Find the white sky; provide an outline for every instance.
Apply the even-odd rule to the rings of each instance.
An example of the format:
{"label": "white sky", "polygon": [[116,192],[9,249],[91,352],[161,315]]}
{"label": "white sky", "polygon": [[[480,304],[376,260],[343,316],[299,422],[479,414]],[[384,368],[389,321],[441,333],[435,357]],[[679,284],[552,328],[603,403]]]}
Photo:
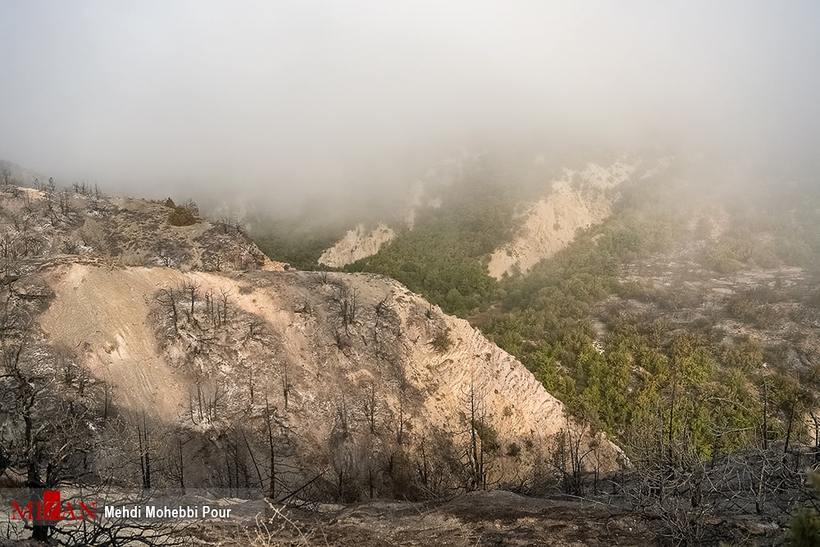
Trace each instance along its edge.
{"label": "white sky", "polygon": [[717,148],[732,157],[784,163],[814,169],[820,137],[820,1],[569,1],[326,2],[310,1],[0,1],[0,157],[64,179],[84,179],[124,191],[161,194],[225,189],[282,203],[327,188],[365,187],[406,183],[406,174],[459,148],[488,148],[498,143],[523,142],[547,150],[557,143],[624,148],[646,145],[699,149]]}

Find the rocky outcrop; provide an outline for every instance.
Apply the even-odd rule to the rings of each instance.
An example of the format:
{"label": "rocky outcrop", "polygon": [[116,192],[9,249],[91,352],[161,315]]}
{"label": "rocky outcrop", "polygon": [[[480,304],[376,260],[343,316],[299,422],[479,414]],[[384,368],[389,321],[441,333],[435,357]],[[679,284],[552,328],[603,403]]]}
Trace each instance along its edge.
{"label": "rocky outcrop", "polygon": [[541,199],[524,207],[521,227],[515,239],[499,248],[491,255],[488,266],[488,274],[497,279],[516,270],[525,273],[539,261],[552,256],[572,242],[577,232],[604,221],[612,212],[611,207],[617,197],[616,188],[635,174],[637,164],[618,161],[607,167],[591,164],[581,171],[565,170],[563,177],[551,183],[549,194]]}
{"label": "rocky outcrop", "polygon": [[72,257],[105,261],[109,263],[131,266],[164,266],[186,270],[228,271],[263,269],[276,271],[285,269],[286,264],[270,260],[238,225],[210,221],[195,215],[193,224],[182,226],[171,225],[168,215],[173,209],[163,202],[123,197],[109,197],[94,189],[83,188],[61,189],[41,184],[39,188],[7,186],[0,189],[0,217],[17,220],[0,225],[0,236],[14,243],[9,253],[20,259],[48,259],[62,254],[68,261]]}
{"label": "rocky outcrop", "polygon": [[325,250],[318,259],[319,264],[332,267],[342,267],[375,254],[386,244],[395,239],[395,232],[389,227],[381,223],[371,230],[367,230],[363,224],[359,224],[354,228],[350,230],[337,242],[331,247]]}

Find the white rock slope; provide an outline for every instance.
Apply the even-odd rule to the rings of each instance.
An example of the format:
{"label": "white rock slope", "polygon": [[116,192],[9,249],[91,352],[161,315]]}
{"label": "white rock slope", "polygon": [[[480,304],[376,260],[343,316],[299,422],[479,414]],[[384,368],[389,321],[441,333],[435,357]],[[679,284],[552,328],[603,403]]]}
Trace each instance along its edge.
{"label": "white rock slope", "polygon": [[491,256],[487,271],[492,277],[499,279],[516,268],[525,273],[540,260],[550,257],[571,243],[578,231],[599,223],[610,216],[612,204],[617,198],[617,187],[635,174],[638,164],[618,161],[606,168],[590,162],[582,171],[564,170],[564,176],[550,185],[550,193],[541,199],[524,207],[522,228],[516,238],[498,249]]}
{"label": "white rock slope", "polygon": [[377,253],[381,247],[395,238],[395,232],[389,227],[381,223],[371,230],[367,230],[363,224],[358,224],[355,228],[348,231],[343,238],[322,253],[318,260],[320,264],[332,267],[342,267]]}

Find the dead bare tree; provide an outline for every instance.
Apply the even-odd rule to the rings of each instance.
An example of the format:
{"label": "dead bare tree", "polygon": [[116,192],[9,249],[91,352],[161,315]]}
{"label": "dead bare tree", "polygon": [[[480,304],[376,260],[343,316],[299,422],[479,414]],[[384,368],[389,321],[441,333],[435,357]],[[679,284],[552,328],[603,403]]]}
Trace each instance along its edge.
{"label": "dead bare tree", "polygon": [[248,324],[248,333],[244,338],[244,342],[253,341],[263,341],[263,337],[265,333],[265,328],[264,330],[265,322],[258,318],[253,318]]}
{"label": "dead bare tree", "polygon": [[67,189],[65,189],[59,192],[58,199],[60,212],[64,217],[68,215],[71,211],[71,206],[70,208],[71,200],[71,195]]}
{"label": "dead bare tree", "polygon": [[140,465],[141,481],[143,489],[147,490],[151,490],[151,448],[146,415],[144,411],[142,413],[142,425],[138,421],[136,425],[138,437],[139,449],[139,461]]}
{"label": "dead bare tree", "polygon": [[160,289],[156,297],[157,302],[165,309],[169,312],[172,319],[175,334],[179,335],[178,316],[178,312],[176,298],[176,290],[170,287]]}
{"label": "dead bare tree", "polygon": [[230,292],[230,290],[224,288],[220,288],[220,307],[221,311],[220,324],[221,325],[227,324],[228,320],[228,307]]}
{"label": "dead bare tree", "polygon": [[[46,481],[42,477],[37,450],[38,442],[35,431],[35,422],[34,409],[42,392],[47,388],[41,377],[36,377],[26,373],[21,365],[21,359],[25,346],[25,338],[18,343],[9,347],[3,346],[3,372],[0,377],[7,394],[12,396],[3,401],[4,410],[12,408],[18,412],[23,424],[21,463],[25,464],[26,474],[26,487],[30,489],[35,502],[42,500],[40,490],[46,485]],[[49,526],[35,521],[32,525],[32,539],[39,541],[47,541],[49,533]]]}
{"label": "dead bare tree", "polygon": [[[624,444],[630,455],[631,469],[624,472],[619,485],[622,494],[638,510],[658,519],[662,524],[662,535],[675,544],[716,543],[724,539],[711,523],[718,517],[755,514],[760,518],[776,520],[792,513],[812,495],[806,488],[806,475],[813,465],[815,448],[801,444],[797,446],[793,437],[789,453],[784,453],[788,428],[783,433],[784,437],[777,441],[771,438],[773,430],[752,425],[743,431],[715,428],[708,433],[716,440],[711,458],[704,458],[699,451],[692,431],[688,428],[679,429],[671,442],[664,425],[668,424],[668,413],[659,406],[654,423],[647,423],[626,438]],[[718,451],[719,439],[741,433],[749,436],[740,449]],[[791,402],[785,401],[783,422],[788,421]]]}
{"label": "dead bare tree", "polygon": [[277,420],[275,407],[271,408],[266,395],[265,402],[265,411],[264,420],[267,434],[269,463],[269,475],[268,498],[272,500],[276,499],[276,483],[277,473],[276,460],[277,456],[276,449],[276,444],[274,438],[274,425]]}
{"label": "dead bare tree", "polygon": [[247,380],[249,399],[249,406],[252,407],[255,403],[255,368],[254,364],[252,360],[247,360],[249,361],[244,362],[245,368],[247,372]]}
{"label": "dead bare tree", "polygon": [[378,406],[379,404],[376,394],[375,384],[371,382],[364,390],[364,396],[362,402],[362,409],[369,427],[370,433],[375,434],[377,433],[377,416],[379,412]]}
{"label": "dead bare tree", "polygon": [[469,384],[463,390],[461,396],[462,411],[460,412],[462,424],[466,421],[465,428],[456,434],[460,436],[466,436],[466,442],[458,443],[465,448],[459,457],[465,473],[465,486],[466,490],[485,489],[491,485],[490,476],[494,461],[494,455],[500,447],[497,438],[497,434],[491,425],[486,403],[485,394],[481,386],[477,384],[475,378],[471,377]]}
{"label": "dead bare tree", "polygon": [[398,411],[395,429],[396,431],[396,444],[400,447],[405,443],[405,431],[407,427],[407,421],[405,413],[405,395],[402,390],[399,395],[399,400]]}
{"label": "dead bare tree", "polygon": [[278,360],[279,365],[280,379],[284,403],[284,409],[287,413],[289,401],[289,397],[292,387],[290,376],[290,366],[289,359],[285,357]]}
{"label": "dead bare tree", "polygon": [[177,454],[176,467],[179,485],[183,492],[185,491],[185,459],[183,455],[183,447],[184,443],[181,437],[177,436]]}
{"label": "dead bare tree", "polygon": [[[97,387],[66,364],[64,357],[55,352],[33,347],[36,343],[31,324],[18,315],[27,313],[24,304],[5,309],[17,318],[3,317],[3,326],[0,330],[0,415],[4,416],[5,425],[0,432],[0,443],[3,447],[4,467],[20,470],[25,478],[25,485],[29,492],[29,499],[35,503],[41,501],[43,490],[57,487],[65,482],[83,481],[90,475],[89,456],[96,445],[95,431],[102,427]],[[28,524],[32,532],[32,539],[45,542],[55,529],[55,524],[35,519]],[[7,295],[14,301],[18,297]]]}
{"label": "dead bare tree", "polygon": [[480,435],[479,428],[485,419],[485,407],[482,399],[476,390],[474,378],[471,379],[467,396],[467,402],[469,426],[469,444],[468,457],[470,477],[468,489],[484,489],[486,485],[485,454],[484,443]]}
{"label": "dead bare tree", "polygon": [[591,433],[586,426],[573,424],[567,416],[565,426],[552,439],[553,444],[551,462],[554,469],[560,476],[562,489],[565,493],[579,496],[584,495],[586,487],[584,479],[588,458],[594,457],[597,443],[585,441],[591,438]]}
{"label": "dead bare tree", "polygon": [[333,286],[334,291],[331,297],[331,302],[337,316],[337,319],[349,337],[350,334],[350,328],[356,321],[358,309],[358,290],[355,288],[350,289],[347,285],[341,284],[337,284]]}
{"label": "dead bare tree", "polygon": [[186,295],[186,298],[189,302],[189,318],[194,321],[195,317],[195,306],[197,297],[199,293],[200,285],[194,278],[190,277],[186,278],[181,287],[180,292]]}
{"label": "dead bare tree", "polygon": [[215,325],[217,321],[215,316],[216,312],[216,301],[211,290],[205,292],[203,296],[205,304],[205,309],[207,318],[211,325]]}
{"label": "dead bare tree", "polygon": [[2,178],[3,184],[4,186],[8,186],[12,184],[12,173],[10,167],[4,166],[0,171],[0,178]]}
{"label": "dead bare tree", "polygon": [[396,321],[395,311],[391,307],[391,295],[389,294],[375,304],[374,309],[375,320],[373,326],[373,341],[379,345],[380,350],[383,349],[381,345],[384,332],[386,332],[389,339],[385,342],[389,343],[393,341],[394,336],[390,336],[392,328]]}
{"label": "dead bare tree", "polygon": [[337,501],[355,501],[358,497],[358,460],[356,446],[347,401],[343,395],[336,398],[334,402],[334,421],[328,442],[330,466],[332,472],[335,477],[334,484],[334,495]]}
{"label": "dead bare tree", "polygon": [[239,224],[233,214],[228,214],[223,216],[217,221],[217,225],[222,229],[223,234],[228,234],[232,230],[239,231]]}

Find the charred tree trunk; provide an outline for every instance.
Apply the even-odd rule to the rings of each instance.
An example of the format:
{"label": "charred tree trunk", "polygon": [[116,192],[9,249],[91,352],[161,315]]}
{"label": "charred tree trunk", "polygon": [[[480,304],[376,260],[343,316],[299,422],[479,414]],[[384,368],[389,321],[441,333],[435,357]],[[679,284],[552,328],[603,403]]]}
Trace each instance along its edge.
{"label": "charred tree trunk", "polygon": [[266,396],[265,404],[266,412],[266,423],[268,436],[269,454],[269,472],[270,480],[268,492],[269,499],[274,500],[275,498],[276,482],[276,455],[273,431],[273,426],[269,403]]}
{"label": "charred tree trunk", "polygon": [[142,415],[142,427],[137,426],[140,457],[140,465],[142,484],[143,489],[147,490],[151,488],[151,467],[150,446],[149,435],[147,425],[147,419],[144,412]]}
{"label": "charred tree trunk", "polygon": [[181,439],[177,439],[178,465],[179,481],[180,487],[183,491],[185,490],[184,469],[184,461],[183,456],[182,443]]}

